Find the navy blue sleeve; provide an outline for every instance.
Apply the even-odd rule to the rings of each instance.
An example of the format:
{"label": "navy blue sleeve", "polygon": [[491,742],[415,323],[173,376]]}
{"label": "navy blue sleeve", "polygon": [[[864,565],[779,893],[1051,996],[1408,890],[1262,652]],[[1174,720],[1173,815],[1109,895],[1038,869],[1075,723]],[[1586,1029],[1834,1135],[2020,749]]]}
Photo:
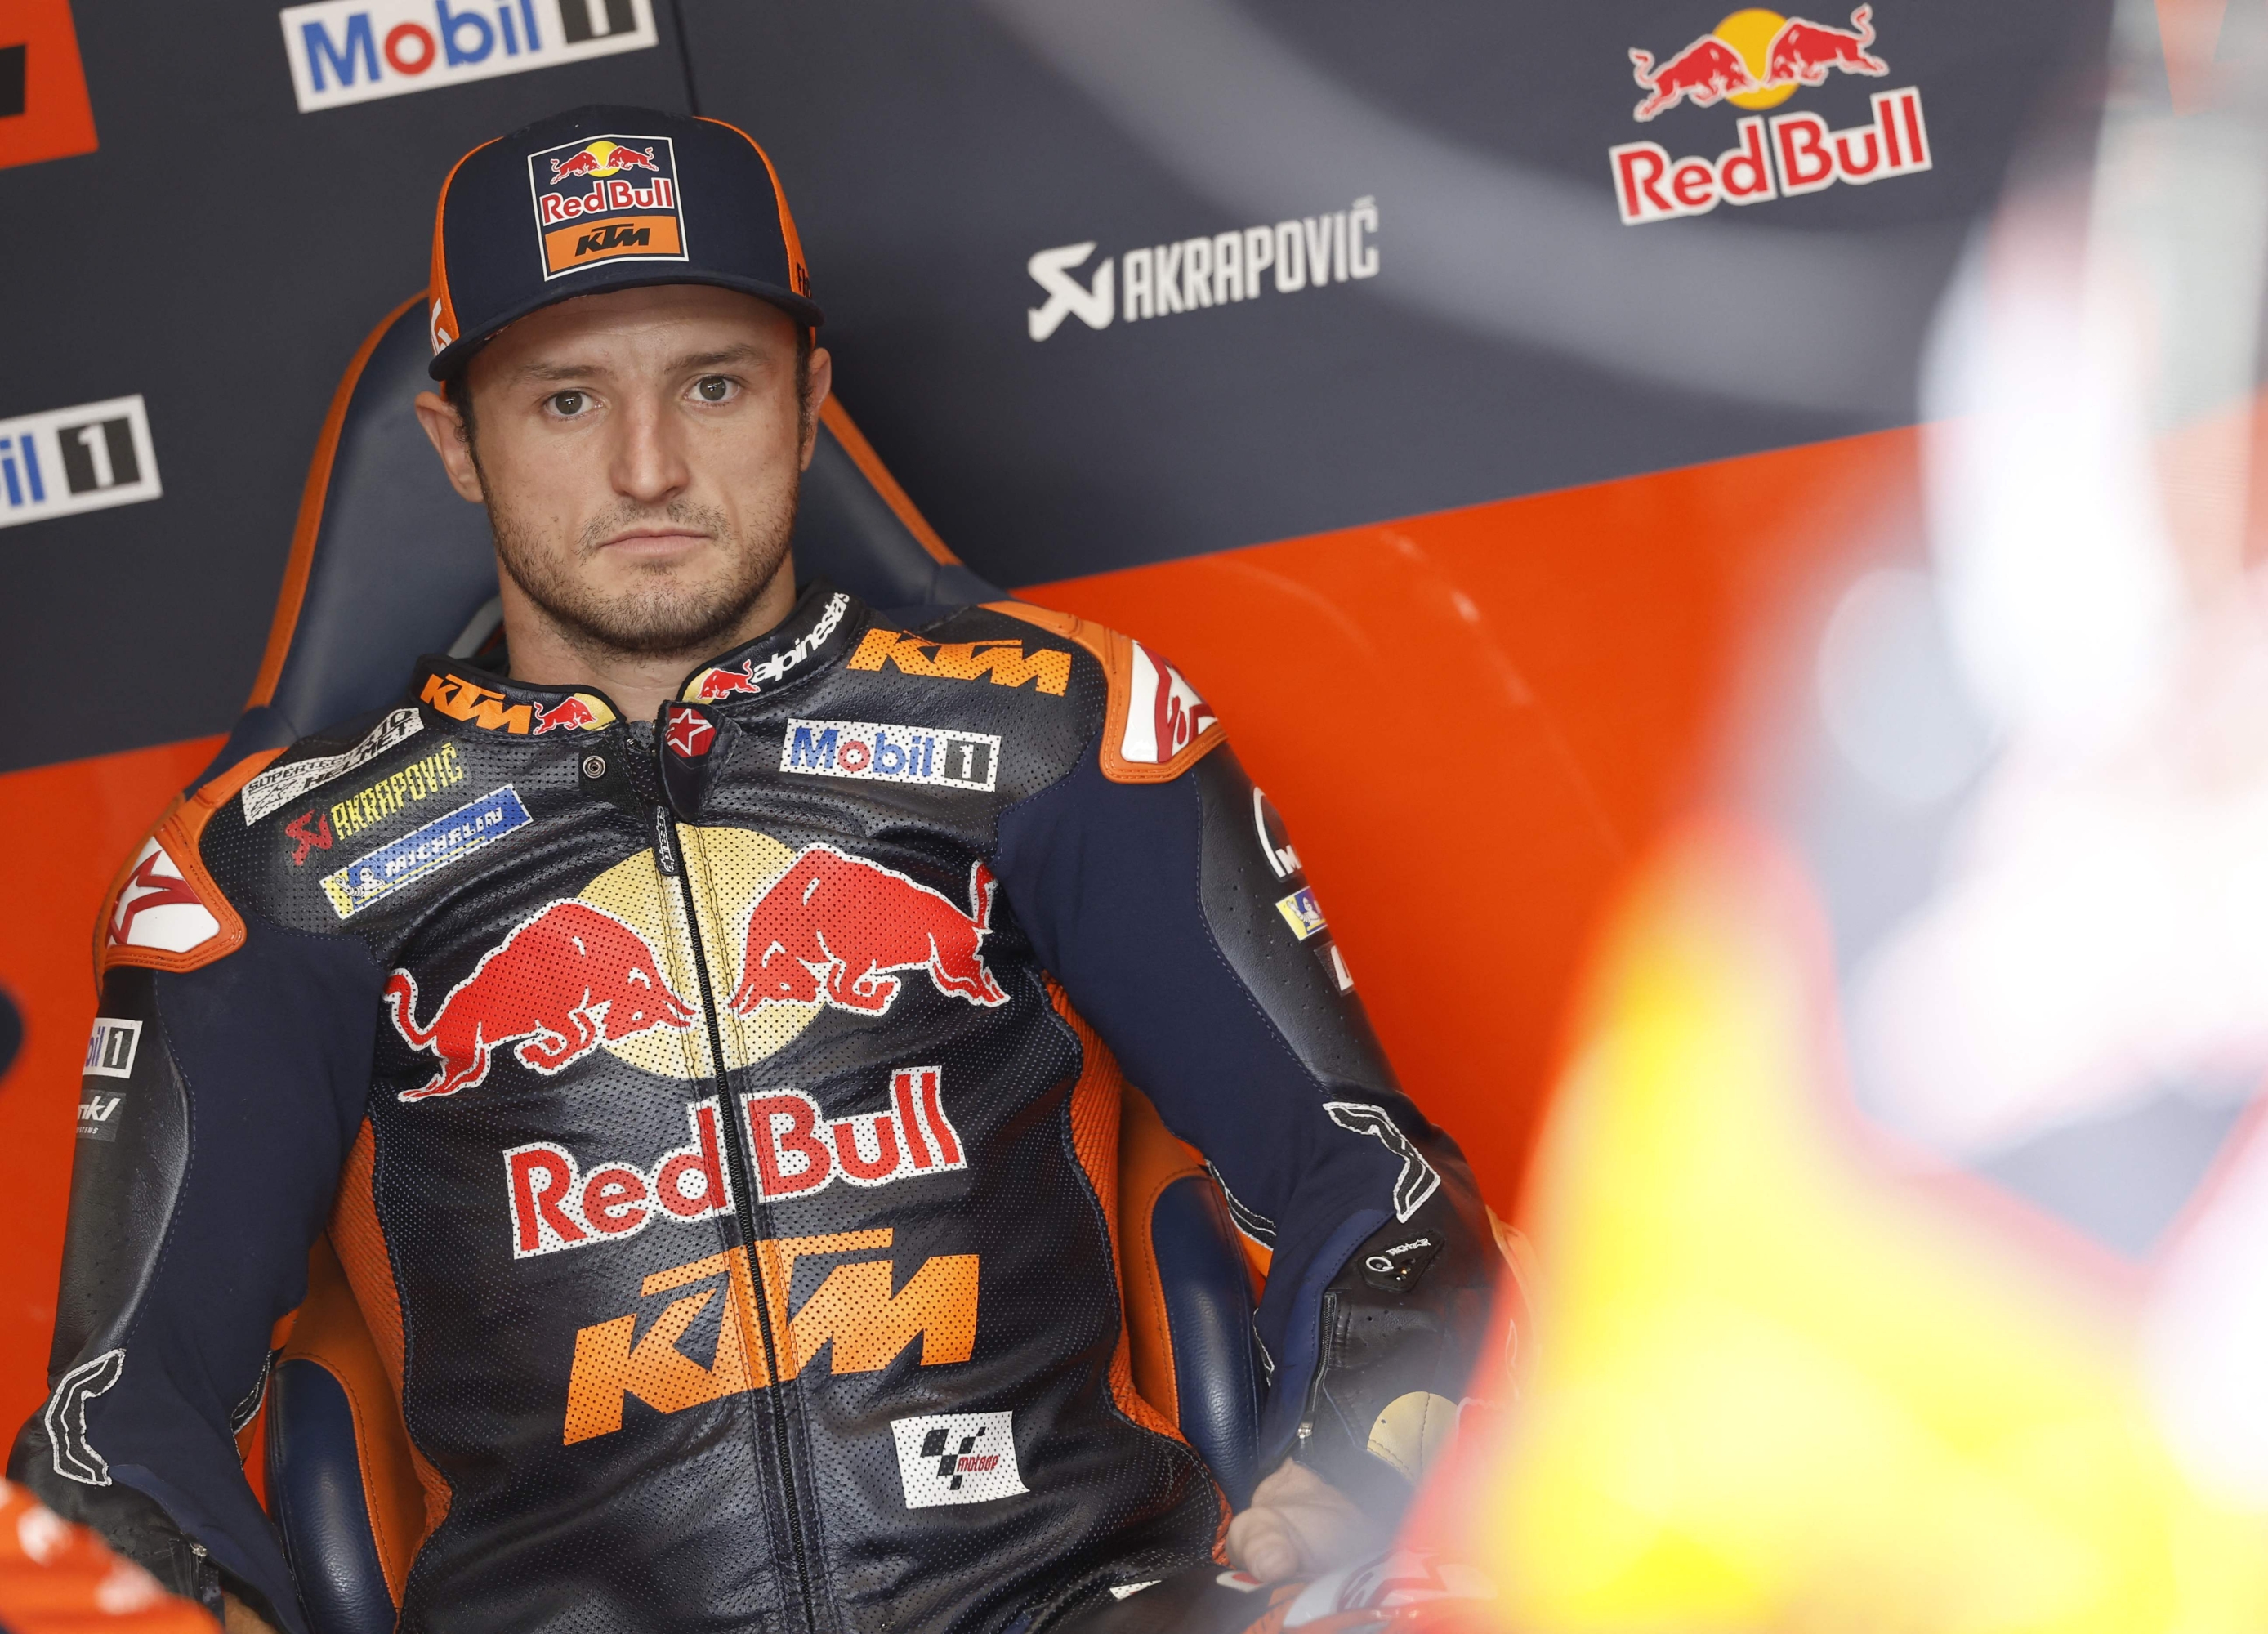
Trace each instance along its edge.
{"label": "navy blue sleeve", "polygon": [[1167,782],[1113,782],[1090,754],[1076,771],[1003,814],[996,865],[1004,894],[1049,969],[1176,1135],[1201,1150],[1221,1181],[1241,1228],[1272,1246],[1273,1259],[1256,1326],[1276,1374],[1261,1430],[1263,1459],[1273,1461],[1312,1417],[1327,1290],[1365,1240],[1388,1226],[1405,1235],[1419,1215],[1486,1257],[1486,1220],[1461,1154],[1400,1090],[1353,992],[1350,976],[1279,820],[1224,745]]}
{"label": "navy blue sleeve", "polygon": [[184,974],[119,966],[107,975],[84,1088],[48,1401],[17,1438],[8,1472],[61,1514],[92,1526],[179,1594],[210,1594],[209,1559],[283,1627],[300,1628],[297,1594],[274,1533],[245,1478],[233,1439],[262,1399],[273,1326],[303,1299],[308,1249],[325,1223],[367,1093],[379,975],[360,941],[293,933],[246,913],[246,942],[232,953]]}

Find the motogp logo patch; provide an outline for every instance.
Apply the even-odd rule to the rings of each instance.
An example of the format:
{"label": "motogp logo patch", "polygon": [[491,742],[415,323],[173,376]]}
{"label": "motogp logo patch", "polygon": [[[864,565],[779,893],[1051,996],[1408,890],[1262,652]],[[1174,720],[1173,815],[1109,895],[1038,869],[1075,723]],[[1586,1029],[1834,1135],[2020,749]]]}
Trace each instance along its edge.
{"label": "motogp logo patch", "polygon": [[891,1424],[907,1509],[983,1502],[1020,1495],[1029,1490],[1021,1479],[1015,1446],[1012,1410],[941,1415],[895,1420]]}
{"label": "motogp logo patch", "polygon": [[668,137],[615,135],[548,149],[528,156],[530,181],[546,280],[615,259],[684,261],[688,258],[673,144]]}

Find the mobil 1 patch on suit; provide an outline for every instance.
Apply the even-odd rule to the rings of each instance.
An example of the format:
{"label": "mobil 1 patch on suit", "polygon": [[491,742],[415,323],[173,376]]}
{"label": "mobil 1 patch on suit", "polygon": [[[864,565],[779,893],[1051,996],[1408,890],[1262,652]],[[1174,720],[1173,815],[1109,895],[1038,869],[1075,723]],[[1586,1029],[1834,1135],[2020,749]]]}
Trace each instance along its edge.
{"label": "mobil 1 patch on suit", "polygon": [[83,1071],[83,1096],[77,1105],[77,1137],[114,1142],[125,1100],[123,1093],[99,1082],[103,1079],[123,1080],[131,1078],[143,1024],[139,1019],[98,1017],[93,1023]]}
{"label": "mobil 1 patch on suit", "polygon": [[787,724],[779,768],[780,771],[855,779],[929,784],[990,792],[995,789],[1002,740],[996,735],[882,723],[792,719]]}

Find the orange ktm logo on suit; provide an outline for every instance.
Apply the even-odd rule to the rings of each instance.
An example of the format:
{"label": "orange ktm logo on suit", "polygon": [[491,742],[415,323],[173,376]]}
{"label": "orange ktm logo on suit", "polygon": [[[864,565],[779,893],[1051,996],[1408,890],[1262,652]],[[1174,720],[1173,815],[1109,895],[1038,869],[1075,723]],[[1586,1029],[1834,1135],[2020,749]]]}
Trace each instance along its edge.
{"label": "orange ktm logo on suit", "polygon": [[[669,1302],[639,1335],[636,1312],[583,1328],[576,1335],[563,1436],[566,1445],[614,1434],[623,1427],[625,1399],[633,1395],[657,1412],[669,1414],[771,1385],[747,1248],[737,1247],[644,1277],[639,1288],[642,1299],[696,1287]],[[979,1257],[971,1254],[932,1256],[894,1293],[894,1260],[871,1257],[838,1262],[792,1316],[787,1310],[787,1293],[799,1257],[867,1253],[890,1248],[894,1231],[886,1228],[758,1241],[767,1334],[777,1341],[781,1378],[793,1378],[826,1351],[832,1374],[879,1372],[917,1344],[923,1367],[968,1362],[973,1351],[978,1308]],[[678,1342],[722,1292],[725,1300],[714,1355],[706,1365],[678,1349]]]}
{"label": "orange ktm logo on suit", "polygon": [[533,726],[533,707],[525,703],[507,707],[504,694],[453,675],[438,673],[429,676],[419,700],[451,718],[470,722],[486,730],[503,731],[514,735],[530,735]]}
{"label": "orange ktm logo on suit", "polygon": [[908,675],[969,681],[987,679],[994,685],[1013,688],[1034,681],[1039,692],[1061,696],[1067,691],[1071,659],[1067,651],[1041,649],[1027,655],[1020,640],[996,640],[942,644],[902,632],[874,628],[868,630],[844,667],[856,671],[880,671],[887,665]]}

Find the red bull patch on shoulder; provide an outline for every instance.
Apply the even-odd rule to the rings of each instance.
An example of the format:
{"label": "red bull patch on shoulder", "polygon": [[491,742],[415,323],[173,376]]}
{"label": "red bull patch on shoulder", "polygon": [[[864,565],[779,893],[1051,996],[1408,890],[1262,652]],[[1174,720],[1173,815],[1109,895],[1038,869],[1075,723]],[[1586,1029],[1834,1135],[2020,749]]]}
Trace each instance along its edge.
{"label": "red bull patch on shoulder", "polygon": [[616,134],[548,149],[528,155],[529,177],[546,281],[604,261],[622,259],[686,261],[688,256],[673,145],[668,137]]}

